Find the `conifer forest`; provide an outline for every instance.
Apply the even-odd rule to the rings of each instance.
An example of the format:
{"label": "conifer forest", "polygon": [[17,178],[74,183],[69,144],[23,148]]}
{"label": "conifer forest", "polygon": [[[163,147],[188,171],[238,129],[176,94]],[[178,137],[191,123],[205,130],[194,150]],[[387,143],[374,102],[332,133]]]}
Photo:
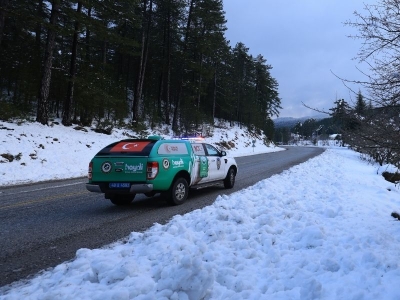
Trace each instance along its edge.
{"label": "conifer forest", "polygon": [[271,117],[278,116],[281,102],[278,92],[278,82],[269,74],[272,67],[262,55],[252,56],[244,43],[236,42],[235,46],[225,38],[226,22],[222,0],[80,0],[76,1],[62,0],[15,0],[0,0],[0,101],[1,107],[0,118],[5,119],[17,116],[33,116],[36,121],[47,125],[52,118],[61,118],[63,125],[80,124],[87,126],[96,122],[98,126],[106,124],[120,124],[129,120],[130,126],[138,127],[150,120],[150,125],[169,124],[177,132],[188,132],[200,124],[213,124],[216,117],[264,131],[272,136],[274,127]]}

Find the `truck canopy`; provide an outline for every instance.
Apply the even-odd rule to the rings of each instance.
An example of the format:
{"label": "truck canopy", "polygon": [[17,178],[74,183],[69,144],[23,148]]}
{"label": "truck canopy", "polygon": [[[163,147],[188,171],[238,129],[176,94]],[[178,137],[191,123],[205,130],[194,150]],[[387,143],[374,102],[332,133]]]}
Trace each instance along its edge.
{"label": "truck canopy", "polygon": [[126,140],[119,141],[111,144],[105,147],[96,154],[96,156],[128,156],[126,155],[133,156],[148,156],[157,140],[153,139],[124,139]]}

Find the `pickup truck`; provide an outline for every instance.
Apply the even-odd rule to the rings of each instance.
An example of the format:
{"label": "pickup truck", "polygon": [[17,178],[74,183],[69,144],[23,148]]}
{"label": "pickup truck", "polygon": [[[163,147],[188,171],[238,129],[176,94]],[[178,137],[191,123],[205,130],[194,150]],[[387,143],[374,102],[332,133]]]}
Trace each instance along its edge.
{"label": "pickup truck", "polygon": [[182,204],[188,198],[189,188],[199,188],[222,183],[228,189],[233,187],[238,169],[235,158],[226,156],[226,151],[220,151],[212,145],[205,143],[201,140],[163,139],[158,136],[151,136],[146,139],[126,139],[110,144],[97,153],[89,163],[87,191],[101,193],[115,205],[125,205],[132,202],[136,194],[142,193],[149,197],[159,193],[172,205]]}

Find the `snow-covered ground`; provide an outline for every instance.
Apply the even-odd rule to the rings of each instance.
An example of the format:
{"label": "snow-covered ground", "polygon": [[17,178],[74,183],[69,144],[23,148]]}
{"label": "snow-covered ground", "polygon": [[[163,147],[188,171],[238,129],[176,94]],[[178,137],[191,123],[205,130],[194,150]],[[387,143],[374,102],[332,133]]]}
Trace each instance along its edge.
{"label": "snow-covered ground", "polygon": [[[400,222],[392,217],[391,212],[400,211],[400,188],[384,180],[380,174],[387,168],[372,165],[360,159],[359,154],[345,148],[330,147],[319,156],[231,195],[220,195],[213,205],[174,218],[165,225],[156,224],[145,232],[132,232],[127,242],[117,242],[101,249],[79,249],[75,258],[37,276],[30,281],[0,288],[0,299],[386,299],[400,299],[400,267],[399,263],[400,243]],[[87,162],[102,146],[121,137],[120,133],[107,136],[76,131],[58,125],[48,129],[36,124],[18,126],[3,122],[0,126],[15,130],[0,129],[0,155],[6,152],[16,155],[22,153],[20,161],[0,163],[1,183],[5,184],[27,180],[60,178],[85,175]],[[251,147],[242,147],[238,141],[237,152],[253,153]],[[257,144],[255,150],[270,151],[274,149]],[[28,157],[35,150],[37,159]]]}
{"label": "snow-covered ground", "polygon": [[[94,132],[89,128],[82,128],[87,131],[73,129],[77,126],[67,127],[60,125],[45,126],[39,123],[25,123],[19,124],[0,121],[0,187],[6,185],[27,183],[35,181],[40,181],[78,177],[87,175],[88,165],[93,156],[104,147],[113,142],[139,135],[131,131],[122,129],[116,129],[109,135]],[[212,133],[212,137],[207,137],[206,141],[220,148],[221,143],[227,145],[231,149],[225,149],[229,155],[237,157],[247,155],[285,150],[272,144],[268,148],[263,142],[262,137],[235,126],[231,127],[227,124],[222,124],[224,128],[216,128]],[[172,138],[172,136],[149,130],[145,136],[158,134],[166,138]],[[13,158],[11,163],[7,158],[10,154]],[[253,139],[257,142],[253,148]]]}

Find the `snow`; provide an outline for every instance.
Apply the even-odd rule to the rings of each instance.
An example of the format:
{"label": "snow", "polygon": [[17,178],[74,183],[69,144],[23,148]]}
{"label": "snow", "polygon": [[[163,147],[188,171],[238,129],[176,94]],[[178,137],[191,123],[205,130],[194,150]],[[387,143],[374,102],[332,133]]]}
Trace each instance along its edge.
{"label": "snow", "polygon": [[[135,134],[131,131],[120,129],[113,130],[111,135],[96,133],[87,127],[82,130],[75,130],[71,127],[67,127],[60,125],[45,126],[36,122],[27,124],[0,122],[0,155],[9,154],[15,157],[21,156],[19,160],[15,159],[9,164],[7,159],[0,156],[0,186],[58,179],[87,176],[88,165],[93,156],[105,146],[119,140],[129,138]],[[285,150],[272,144],[269,148],[264,145],[262,139],[257,139],[257,136],[237,127],[230,128],[228,124],[223,124],[227,130],[223,128],[214,131],[212,137],[205,140],[219,147],[216,143],[227,142],[232,142],[232,148],[225,151],[234,157]],[[172,136],[156,132],[148,131],[144,137],[156,134],[166,138],[171,138]],[[256,140],[255,147],[252,147],[252,140]]]}
{"label": "snow", "polygon": [[[400,299],[399,278],[400,222],[390,214],[400,210],[400,188],[385,180],[380,174],[391,166],[379,167],[361,159],[359,154],[346,148],[328,147],[323,154],[262,181],[248,188],[229,195],[220,195],[212,205],[174,218],[164,225],[156,224],[144,232],[132,232],[127,240],[108,245],[101,249],[79,249],[74,259],[43,272],[31,280],[0,288],[0,299]],[[5,184],[36,180],[83,176],[86,172],[86,163],[102,146],[121,137],[121,132],[109,136],[81,132],[59,126],[49,128],[36,124],[18,126],[4,122],[2,126],[16,130],[0,130],[0,153],[23,154],[18,162],[0,164],[1,184]],[[251,154],[253,149],[238,144],[231,154]],[[257,144],[256,150],[265,152],[279,150]],[[39,157],[35,160],[26,157],[34,149]],[[54,162],[59,167],[50,169]],[[23,131],[27,137],[19,136]],[[237,127],[233,131],[242,132]],[[27,165],[18,167],[23,162]]]}

